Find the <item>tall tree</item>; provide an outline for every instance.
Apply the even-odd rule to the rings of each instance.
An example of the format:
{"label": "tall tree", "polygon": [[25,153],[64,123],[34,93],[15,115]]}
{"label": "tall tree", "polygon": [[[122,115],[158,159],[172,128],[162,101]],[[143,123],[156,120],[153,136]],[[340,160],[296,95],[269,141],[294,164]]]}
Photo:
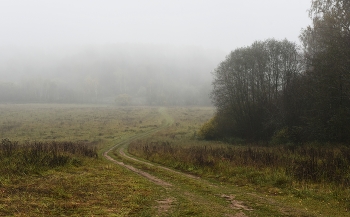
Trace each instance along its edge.
{"label": "tall tree", "polygon": [[291,81],[295,75],[299,73],[298,69],[298,51],[295,44],[286,40],[282,41],[271,39],[261,42],[255,42],[252,46],[238,49],[230,53],[222,63],[216,68],[214,72],[213,90],[211,94],[212,100],[217,109],[217,120],[220,122],[218,126],[222,126],[221,132],[224,132],[228,136],[234,136],[252,140],[268,139],[279,124],[277,120],[282,106],[280,104],[280,97],[284,90],[290,85]]}
{"label": "tall tree", "polygon": [[310,18],[313,20],[312,25],[307,27],[301,34],[301,39],[303,43],[307,67],[306,79],[310,87],[306,90],[308,107],[305,114],[306,124],[312,138],[327,141],[345,141],[350,139],[349,134],[350,124],[350,53],[350,1],[346,0],[313,0],[310,12]]}

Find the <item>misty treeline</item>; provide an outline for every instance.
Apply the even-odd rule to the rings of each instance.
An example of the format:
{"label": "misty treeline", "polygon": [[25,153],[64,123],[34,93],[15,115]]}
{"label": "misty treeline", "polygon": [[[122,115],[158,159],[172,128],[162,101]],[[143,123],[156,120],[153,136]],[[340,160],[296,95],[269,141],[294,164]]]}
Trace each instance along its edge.
{"label": "misty treeline", "polygon": [[224,55],[220,51],[202,49],[197,47],[178,47],[154,45],[120,44],[115,45],[70,47],[43,49],[10,47],[0,49],[0,102],[20,102],[71,103],[111,103],[119,105],[210,105],[209,95],[211,87],[211,77],[209,73]]}
{"label": "misty treeline", "polygon": [[211,94],[213,102],[217,109],[216,116],[205,124],[200,131],[201,136],[207,139],[213,139],[224,138],[234,140],[238,138],[250,141],[270,141],[277,144],[284,143],[299,143],[308,141],[331,142],[350,142],[350,2],[346,0],[313,0],[309,15],[314,23],[302,31],[300,38],[303,46],[299,49],[297,45],[286,40],[280,41],[272,39],[264,41],[258,41],[247,47],[237,49],[231,52],[221,64],[214,70],[213,90]]}

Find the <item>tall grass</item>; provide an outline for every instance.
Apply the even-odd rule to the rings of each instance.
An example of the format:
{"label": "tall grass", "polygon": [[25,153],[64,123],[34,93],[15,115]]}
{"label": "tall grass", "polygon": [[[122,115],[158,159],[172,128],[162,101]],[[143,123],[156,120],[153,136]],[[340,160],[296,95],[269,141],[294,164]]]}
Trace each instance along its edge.
{"label": "tall grass", "polygon": [[8,139],[3,139],[0,144],[0,165],[1,163],[0,172],[2,174],[26,174],[36,172],[69,164],[78,165],[81,163],[81,159],[85,157],[93,158],[97,158],[97,147],[77,142],[76,143],[70,142],[54,142],[56,141],[48,142],[27,142],[20,144],[16,141],[11,141]]}
{"label": "tall grass", "polygon": [[167,142],[137,141],[129,145],[129,150],[132,154],[160,163],[165,163],[183,170],[191,170],[196,169],[210,173],[217,174],[228,177],[233,176],[237,168],[252,168],[258,171],[268,170],[272,173],[283,173],[290,181],[316,183],[330,183],[345,187],[350,187],[350,148],[342,146],[337,147],[313,146],[279,146],[273,147],[214,145],[178,145]]}

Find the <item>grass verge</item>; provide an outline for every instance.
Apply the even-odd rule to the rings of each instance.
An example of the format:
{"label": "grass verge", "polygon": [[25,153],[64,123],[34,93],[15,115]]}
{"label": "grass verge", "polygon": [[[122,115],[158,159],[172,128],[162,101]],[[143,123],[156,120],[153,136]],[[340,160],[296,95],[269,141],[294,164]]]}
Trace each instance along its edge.
{"label": "grass verge", "polygon": [[202,110],[193,112],[185,108],[169,110],[174,118],[174,125],[150,138],[135,141],[130,144],[128,151],[137,157],[205,178],[217,183],[222,183],[248,189],[259,197],[273,198],[278,201],[304,210],[313,215],[340,216],[349,216],[350,202],[349,180],[350,174],[350,152],[348,147],[340,146],[320,146],[316,144],[301,146],[276,146],[272,147],[252,146],[235,146],[217,142],[209,142],[196,140],[195,132],[199,129],[197,122],[200,116],[207,114]]}

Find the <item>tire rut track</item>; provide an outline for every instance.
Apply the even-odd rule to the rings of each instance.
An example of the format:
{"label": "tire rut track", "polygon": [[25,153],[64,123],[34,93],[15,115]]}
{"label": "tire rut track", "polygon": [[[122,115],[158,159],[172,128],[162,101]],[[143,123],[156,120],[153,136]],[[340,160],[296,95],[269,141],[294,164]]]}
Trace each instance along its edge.
{"label": "tire rut track", "polygon": [[140,160],[136,158],[132,157],[128,155],[124,152],[124,148],[122,146],[119,150],[119,154],[123,157],[146,165],[160,169],[169,171],[170,172],[174,173],[178,175],[180,175],[193,179],[199,180],[200,178],[200,177],[193,175],[181,172],[171,169],[167,167],[156,165],[153,164],[145,161]]}
{"label": "tire rut track", "polygon": [[[143,133],[132,136],[125,140],[120,142],[113,146],[103,153],[103,157],[112,162],[130,170],[131,171],[144,177],[155,184],[163,187],[168,190],[177,192],[176,195],[180,192],[177,191],[184,191],[180,186],[174,185],[144,171],[131,165],[124,163],[126,162],[119,161],[109,156],[109,153],[116,149],[118,156],[124,159],[129,160],[145,165],[185,177],[190,179],[199,181],[206,186],[215,187],[213,188],[218,189],[218,186],[213,184],[194,175],[182,172],[177,171],[173,169],[163,166],[158,165],[142,160],[136,158],[127,154],[124,151],[132,141],[139,139],[144,138],[170,126],[171,126],[172,121],[166,118],[166,123],[159,127]],[[177,200],[175,194],[169,199],[161,200],[157,201],[159,206],[158,211],[163,214],[168,211]],[[197,195],[195,197],[201,201],[206,200],[203,196]]]}
{"label": "tire rut track", "polygon": [[[135,140],[149,136],[154,133],[166,128],[170,126],[172,121],[166,120],[167,123],[166,123],[159,127],[140,134],[134,135],[123,141],[118,143],[107,150],[107,151],[103,152],[103,157],[112,162],[128,169],[135,173],[136,173],[146,178],[152,182],[163,187],[168,188],[172,186],[173,185],[152,175],[142,170],[138,169],[131,165],[126,164],[122,161],[118,161],[110,156],[109,157],[109,153],[113,150],[117,148],[121,148],[124,145],[126,145]],[[120,152],[123,158],[129,158],[147,165],[152,165],[153,167],[153,164],[138,160],[134,158],[132,158],[128,156],[120,149]]]}
{"label": "tire rut track", "polygon": [[[223,186],[219,186],[209,181],[201,179],[200,177],[186,173],[177,171],[173,169],[163,166],[148,162],[144,160],[131,156],[127,153],[125,151],[130,143],[138,139],[144,138],[153,134],[170,126],[172,121],[166,120],[166,123],[159,127],[130,137],[125,140],[118,143],[113,146],[103,153],[103,157],[112,162],[130,170],[131,171],[144,177],[150,181],[155,184],[163,187],[171,192],[176,191],[182,191],[181,186],[177,186],[177,184],[167,182],[151,174],[133,166],[129,164],[117,160],[108,155],[113,150],[117,149],[116,154],[123,159],[132,161],[151,167],[169,172],[178,175],[189,178],[193,180],[197,180],[205,186],[209,186],[221,191],[226,190],[229,192],[231,190]],[[227,214],[224,216],[241,217],[248,216],[244,213],[250,213],[254,210],[247,204],[242,201],[236,200],[234,194],[222,194],[218,195],[211,195],[213,196],[222,198],[230,203],[226,206],[230,209],[237,211],[235,214]],[[159,204],[159,214],[166,212],[171,208],[173,203],[178,200],[173,195],[170,200],[169,198],[162,200],[157,201]],[[276,206],[280,206],[283,204],[276,202],[265,202],[265,203]],[[249,195],[261,202],[264,201],[259,196],[255,195]],[[310,216],[301,210],[298,210],[298,214],[302,213],[306,216]],[[286,212],[281,211],[279,212],[285,214]],[[289,214],[294,213],[293,210],[291,213],[287,212]],[[204,197],[198,195],[196,197]]]}
{"label": "tire rut track", "polygon": [[123,162],[118,161],[114,159],[108,155],[109,151],[112,151],[110,150],[105,152],[104,152],[103,156],[108,160],[114,163],[124,167],[142,176],[143,176],[152,182],[158,185],[165,187],[170,187],[173,185],[171,184],[166,182],[148,173],[134,167],[130,165],[128,165]]}

